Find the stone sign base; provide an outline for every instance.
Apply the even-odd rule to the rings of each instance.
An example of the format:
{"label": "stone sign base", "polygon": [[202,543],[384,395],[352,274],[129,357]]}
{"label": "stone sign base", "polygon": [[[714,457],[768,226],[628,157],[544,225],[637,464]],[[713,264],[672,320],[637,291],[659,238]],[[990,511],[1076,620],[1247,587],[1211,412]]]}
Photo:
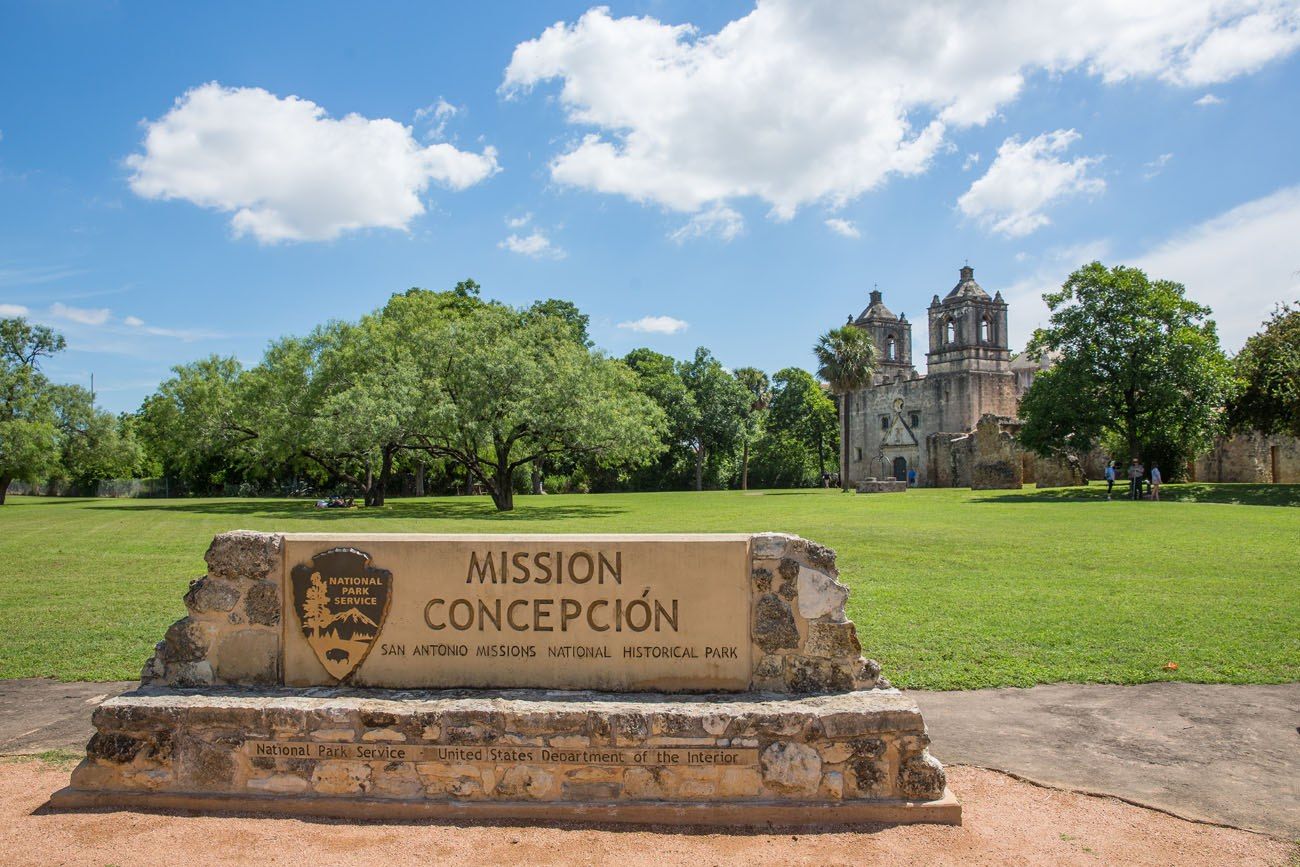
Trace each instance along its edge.
{"label": "stone sign base", "polygon": [[191,691],[149,687],[105,702],[94,713],[95,734],[69,785],[50,799],[56,809],[105,807],[244,811],[373,819],[516,819],[763,827],[928,822],[960,825],[961,808],[946,788],[943,768],[927,751],[929,740],[916,704],[891,688],[802,697],[757,693],[682,696],[527,690],[403,692],[314,688],[307,694],[280,689]]}

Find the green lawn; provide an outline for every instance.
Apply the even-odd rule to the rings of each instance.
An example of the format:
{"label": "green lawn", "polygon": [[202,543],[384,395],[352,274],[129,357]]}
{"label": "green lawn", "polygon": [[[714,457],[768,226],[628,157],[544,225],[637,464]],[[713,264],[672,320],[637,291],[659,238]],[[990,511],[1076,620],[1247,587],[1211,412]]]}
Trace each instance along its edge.
{"label": "green lawn", "polygon": [[184,610],[181,598],[189,580],[203,573],[202,556],[213,533],[236,528],[291,531],[576,532],[790,531],[836,548],[843,577],[854,589],[849,608],[867,653],[880,660],[897,686],[949,689],[1076,681],[1131,683],[1158,680],[1239,683],[1300,681],[1300,486],[1170,485],[1163,503],[1104,502],[1097,489],[1006,492],[915,490],[903,495],[844,495],[834,491],[727,492],[520,497],[514,514],[496,514],[485,497],[396,500],[384,510],[315,511],[308,502],[279,500],[79,500],[12,497],[0,513],[0,677],[50,676],[66,679],[134,679],[151,646]]}

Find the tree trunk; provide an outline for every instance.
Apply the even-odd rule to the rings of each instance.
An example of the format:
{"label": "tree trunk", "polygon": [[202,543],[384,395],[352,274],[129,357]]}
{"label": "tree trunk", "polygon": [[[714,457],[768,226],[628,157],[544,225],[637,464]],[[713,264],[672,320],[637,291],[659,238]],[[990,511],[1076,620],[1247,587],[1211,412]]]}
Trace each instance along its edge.
{"label": "tree trunk", "polygon": [[466,468],[466,477],[464,491],[464,495],[472,495],[474,492],[474,473],[472,468],[467,463]]}
{"label": "tree trunk", "polygon": [[704,446],[700,446],[695,452],[695,490],[700,491],[704,490]]}
{"label": "tree trunk", "polygon": [[373,467],[367,464],[363,490],[363,503],[368,507],[374,505],[373,500],[374,490]]}
{"label": "tree trunk", "polygon": [[[512,475],[509,470],[498,467],[494,477],[494,482],[491,486],[490,492],[495,506],[500,512],[512,511],[514,507],[513,501],[514,491],[513,493]],[[503,466],[508,467],[508,463]]]}
{"label": "tree trunk", "polygon": [[380,473],[377,481],[373,483],[369,506],[381,507],[385,505],[386,497],[386,491],[392,468],[394,449],[390,448],[385,448],[383,453]]}
{"label": "tree trunk", "polygon": [[542,459],[538,458],[531,463],[531,490],[534,495],[543,495],[546,493],[544,489],[544,476],[543,472]]}
{"label": "tree trunk", "polygon": [[848,410],[848,393],[840,394],[841,438],[841,458],[840,465],[841,489],[846,492],[850,490],[850,484],[848,470],[849,441],[848,430],[849,415]]}
{"label": "tree trunk", "polygon": [[749,443],[747,438],[743,445],[742,470],[742,479],[741,490],[748,490],[749,448]]}
{"label": "tree trunk", "polygon": [[416,497],[425,497],[425,477],[426,469],[424,464],[422,463],[416,465],[414,491]]}
{"label": "tree trunk", "polygon": [[8,486],[9,486],[12,481],[12,477],[8,477],[0,476],[0,505],[4,505]]}

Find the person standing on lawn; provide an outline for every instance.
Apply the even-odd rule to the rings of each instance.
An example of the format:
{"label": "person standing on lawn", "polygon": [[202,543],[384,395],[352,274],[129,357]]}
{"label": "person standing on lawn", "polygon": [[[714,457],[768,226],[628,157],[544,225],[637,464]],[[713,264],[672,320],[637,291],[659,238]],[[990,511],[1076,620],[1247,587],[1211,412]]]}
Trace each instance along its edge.
{"label": "person standing on lawn", "polygon": [[1107,485],[1107,492],[1106,499],[1109,501],[1112,497],[1112,493],[1116,477],[1115,461],[1108,461],[1105,470],[1105,478]]}
{"label": "person standing on lawn", "polygon": [[1151,499],[1154,501],[1159,501],[1160,488],[1162,483],[1162,477],[1158,465],[1153,463],[1150,474],[1151,492]]}
{"label": "person standing on lawn", "polygon": [[1137,458],[1132,458],[1128,472],[1128,476],[1130,480],[1130,495],[1131,499],[1136,501],[1141,499],[1142,491],[1142,480],[1144,473],[1144,468],[1139,462]]}

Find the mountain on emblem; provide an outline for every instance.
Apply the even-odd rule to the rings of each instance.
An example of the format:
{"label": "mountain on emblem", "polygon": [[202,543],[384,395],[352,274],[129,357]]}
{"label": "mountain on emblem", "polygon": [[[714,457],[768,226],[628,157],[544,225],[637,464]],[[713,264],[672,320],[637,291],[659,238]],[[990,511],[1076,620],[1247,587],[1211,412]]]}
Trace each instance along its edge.
{"label": "mountain on emblem", "polygon": [[392,575],[390,571],[371,567],[370,555],[353,548],[335,548],[312,556],[311,563],[298,564],[291,570],[291,582],[295,609],[304,638],[328,673],[337,681],[342,681],[353,673],[369,653],[386,617],[391,599]]}

